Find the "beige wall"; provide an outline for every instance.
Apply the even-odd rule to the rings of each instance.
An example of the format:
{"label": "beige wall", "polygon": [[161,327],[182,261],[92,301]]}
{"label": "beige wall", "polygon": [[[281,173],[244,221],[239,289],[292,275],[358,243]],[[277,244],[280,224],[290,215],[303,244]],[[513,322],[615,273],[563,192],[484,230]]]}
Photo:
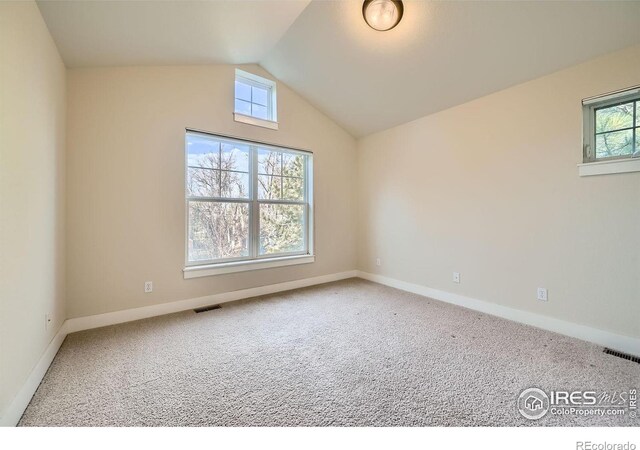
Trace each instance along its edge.
{"label": "beige wall", "polygon": [[[69,318],[150,305],[355,269],[356,263],[355,225],[356,217],[355,197],[356,145],[353,138],[284,85],[278,82],[278,116],[281,130],[276,131],[233,122],[234,66],[171,66],[86,69],[68,70],[67,261],[67,314]],[[188,127],[309,149],[314,152],[316,248],[317,261],[313,264],[183,280],[185,216],[184,189],[184,127]],[[154,293],[143,293],[144,281],[154,281]],[[245,70],[264,75],[269,75],[256,66],[245,66]]]}
{"label": "beige wall", "polygon": [[[1,2],[0,7],[0,418],[4,414],[65,318],[64,293],[64,156],[65,132],[65,68],[35,3],[29,2]],[[52,313],[53,322],[47,332],[45,325],[45,313]]]}
{"label": "beige wall", "polygon": [[[575,165],[581,160],[581,98],[639,83],[640,47],[632,48],[361,139],[357,141],[280,82],[278,86],[279,132],[233,122],[233,66],[147,67],[72,69],[67,74],[35,3],[0,3],[0,10],[0,413],[5,411],[64,319],[144,306],[356,269],[370,272],[636,337],[640,336],[640,173],[580,178]],[[317,261],[313,264],[184,280],[184,127],[195,128],[314,150]],[[549,288],[549,303],[534,300],[537,286]],[[143,282],[153,280],[154,293],[143,294]],[[451,272],[462,272],[462,284],[451,283]],[[52,313],[53,324],[45,331],[44,313]],[[256,65],[243,69],[269,76]]]}
{"label": "beige wall", "polygon": [[[359,186],[359,269],[393,278],[636,337],[640,336],[640,173],[579,178],[576,166],[581,160],[581,98],[640,83],[640,47],[635,47],[529,82],[364,138],[358,142]],[[536,300],[536,287],[547,287],[549,294],[548,304]],[[452,283],[452,271],[461,272],[461,284]],[[381,267],[375,265],[376,256],[382,259]]]}

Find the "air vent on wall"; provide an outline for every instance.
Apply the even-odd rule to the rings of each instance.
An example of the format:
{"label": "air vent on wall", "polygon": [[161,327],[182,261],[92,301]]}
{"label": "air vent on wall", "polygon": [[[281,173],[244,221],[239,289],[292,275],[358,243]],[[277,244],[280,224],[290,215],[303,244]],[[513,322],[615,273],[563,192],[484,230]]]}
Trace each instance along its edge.
{"label": "air vent on wall", "polygon": [[209,311],[217,309],[220,309],[221,307],[218,303],[217,305],[213,305],[197,308],[194,309],[195,314],[196,313],[200,313]]}
{"label": "air vent on wall", "polygon": [[604,353],[611,355],[634,362],[640,364],[640,357],[638,357],[624,353],[607,348],[604,348]]}

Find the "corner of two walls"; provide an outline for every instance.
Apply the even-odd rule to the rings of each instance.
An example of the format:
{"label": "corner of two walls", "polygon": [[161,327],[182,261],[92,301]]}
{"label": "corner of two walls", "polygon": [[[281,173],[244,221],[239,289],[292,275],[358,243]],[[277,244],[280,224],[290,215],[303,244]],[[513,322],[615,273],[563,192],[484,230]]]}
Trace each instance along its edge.
{"label": "corner of two walls", "polygon": [[[358,270],[426,287],[636,338],[640,337],[640,206],[640,172],[579,178],[577,167],[582,158],[582,98],[639,84],[640,47],[631,47],[363,138],[358,141]],[[548,288],[548,303],[536,300],[537,287]],[[452,283],[452,272],[461,272],[461,284]]]}
{"label": "corner of two walls", "polygon": [[[2,2],[0,8],[0,300],[0,424],[13,424],[30,397],[24,385],[65,320],[65,136],[66,104],[65,67],[35,2]],[[51,321],[47,324],[45,314],[50,315]]]}

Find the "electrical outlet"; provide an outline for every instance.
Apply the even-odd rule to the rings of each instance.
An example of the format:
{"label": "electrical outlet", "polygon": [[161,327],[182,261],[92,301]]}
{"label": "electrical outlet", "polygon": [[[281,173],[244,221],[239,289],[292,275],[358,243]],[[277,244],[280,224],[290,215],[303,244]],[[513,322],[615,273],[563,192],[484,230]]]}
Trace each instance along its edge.
{"label": "electrical outlet", "polygon": [[376,266],[381,266],[381,260],[382,259],[378,258],[376,260]]}
{"label": "electrical outlet", "polygon": [[460,273],[456,272],[453,272],[452,281],[455,283],[460,283]]}
{"label": "electrical outlet", "polygon": [[48,331],[52,323],[52,315],[49,313],[45,313],[45,331]]}
{"label": "electrical outlet", "polygon": [[537,299],[541,301],[548,301],[548,293],[546,288],[538,288],[537,291]]}
{"label": "electrical outlet", "polygon": [[144,292],[147,293],[151,293],[153,290],[153,282],[151,281],[146,281],[144,284]]}

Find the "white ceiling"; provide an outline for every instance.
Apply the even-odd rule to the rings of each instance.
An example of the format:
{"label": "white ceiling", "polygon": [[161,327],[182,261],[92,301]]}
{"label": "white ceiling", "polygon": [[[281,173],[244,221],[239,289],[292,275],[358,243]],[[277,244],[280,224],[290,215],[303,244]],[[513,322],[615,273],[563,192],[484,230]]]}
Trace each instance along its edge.
{"label": "white ceiling", "polygon": [[307,5],[310,0],[300,1],[281,0],[265,1],[195,1],[183,0],[161,1],[108,1],[38,1],[39,8],[67,67],[222,63],[237,64],[258,62],[271,50]]}
{"label": "white ceiling", "polygon": [[259,63],[276,77],[294,89],[356,136],[361,136],[405,122],[561,69],[609,52],[640,43],[640,2],[534,1],[484,2],[423,1],[405,0],[404,19],[395,29],[378,33],[366,26],[361,13],[362,1],[254,1],[229,1],[80,2],[76,1],[39,2],[40,9],[67,65],[71,67],[146,64]]}
{"label": "white ceiling", "polygon": [[546,1],[526,2],[516,1],[494,2],[435,2],[405,1],[404,18],[397,27],[387,32],[375,32],[362,21],[361,2],[312,2],[299,17],[276,47],[261,63],[267,70],[297,91],[356,136],[382,130],[558,70],[602,54],[640,42],[640,2],[564,2]]}

